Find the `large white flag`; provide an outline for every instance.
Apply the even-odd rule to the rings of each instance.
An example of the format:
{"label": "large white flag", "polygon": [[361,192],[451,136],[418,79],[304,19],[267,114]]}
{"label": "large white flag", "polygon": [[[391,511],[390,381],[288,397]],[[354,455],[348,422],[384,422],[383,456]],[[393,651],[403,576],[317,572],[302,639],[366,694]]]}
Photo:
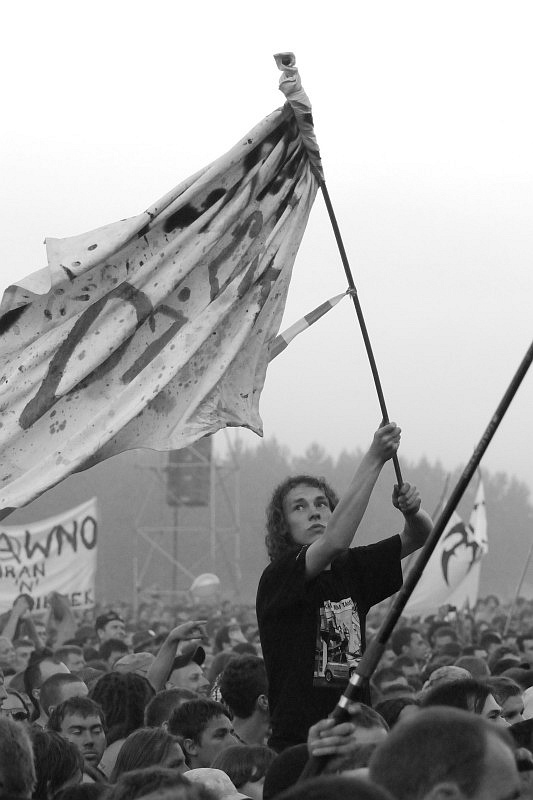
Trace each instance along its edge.
{"label": "large white flag", "polygon": [[8,611],[19,594],[29,594],[34,601],[36,611],[46,608],[48,595],[53,592],[66,595],[72,608],[84,609],[94,606],[94,586],[96,569],[98,530],[97,501],[93,498],[83,504],[53,517],[27,524],[7,526],[0,523],[0,612]]}
{"label": "large white flag", "polygon": [[481,563],[482,557],[488,550],[486,511],[483,484],[480,479],[473,508],[467,524],[454,512],[439,541],[404,611],[405,616],[429,615],[436,612],[439,607],[449,604],[460,609],[466,606],[473,608],[478,597]]}
{"label": "large white flag", "polygon": [[[49,267],[6,290],[0,309],[0,448],[3,456],[0,477],[0,519],[71,474],[119,452],[141,446],[165,451],[181,449],[225,426],[243,426],[262,433],[258,405],[269,357],[269,345],[279,330],[294,261],[317,190],[316,163],[312,166],[290,101],[263,120],[229,152],[172,190],[140,215],[71,238],[46,240]],[[293,89],[302,107],[301,86],[294,76],[281,81],[288,97]],[[310,127],[310,106],[306,119]]]}

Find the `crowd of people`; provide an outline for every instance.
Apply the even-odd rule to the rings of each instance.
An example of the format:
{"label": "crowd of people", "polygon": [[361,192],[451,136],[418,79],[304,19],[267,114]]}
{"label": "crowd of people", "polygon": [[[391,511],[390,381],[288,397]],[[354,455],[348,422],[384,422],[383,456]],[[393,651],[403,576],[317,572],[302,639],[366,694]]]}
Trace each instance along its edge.
{"label": "crowd of people", "polygon": [[[83,614],[70,638],[63,639],[56,623],[47,629],[31,611],[26,598],[20,598],[4,623],[0,639],[0,797],[48,799],[83,798],[211,798],[338,797],[341,791],[352,798],[429,797],[432,784],[457,781],[465,796],[503,800],[514,796],[533,797],[533,603],[521,599],[512,613],[491,594],[469,614],[445,607],[424,620],[405,620],[395,629],[371,682],[371,702],[351,705],[349,721],[338,724],[326,718],[309,727],[306,741],[276,750],[270,746],[271,728],[268,682],[254,607],[224,601],[217,605],[164,606],[157,600],[141,605],[136,616],[127,604]],[[367,638],[375,633],[386,610],[382,603],[367,615]],[[464,774],[464,758],[477,746],[474,756],[483,766],[478,775]],[[321,763],[321,777],[304,777],[312,761]],[[476,793],[486,780],[492,794]]]}
{"label": "crowd of people", "polygon": [[[392,502],[404,519],[401,532],[366,548],[350,546],[383,464],[397,451],[400,430],[392,423],[379,428],[345,498],[339,500],[325,480],[301,475],[285,481],[275,490],[267,512],[267,548],[271,562],[262,575],[255,607],[216,598],[202,604],[196,597],[178,606],[152,599],[135,609],[125,602],[76,613],[60,595],[50,597],[46,621],[34,612],[31,598],[22,594],[0,619],[0,797],[4,800],[278,800],[456,800],[508,800],[533,797],[533,603],[522,598],[507,607],[491,594],[469,611],[446,606],[426,618],[401,619],[395,627],[370,682],[355,700],[347,700],[342,691],[369,641],[377,633],[387,612],[386,598],[401,586],[400,559],[420,547],[432,526],[415,487],[405,484],[394,488]],[[343,719],[329,715],[342,696]]]}

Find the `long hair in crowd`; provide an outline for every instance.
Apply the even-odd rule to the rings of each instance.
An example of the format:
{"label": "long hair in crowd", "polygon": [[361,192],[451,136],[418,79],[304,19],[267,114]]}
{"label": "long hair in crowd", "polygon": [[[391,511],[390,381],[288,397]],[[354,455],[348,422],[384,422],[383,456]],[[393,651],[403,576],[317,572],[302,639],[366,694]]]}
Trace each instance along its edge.
{"label": "long hair in crowd", "polygon": [[331,510],[335,509],[339,499],[335,492],[324,478],[302,474],[289,477],[275,488],[266,511],[267,519],[267,531],[265,542],[269,559],[273,561],[295,546],[290,537],[283,505],[288,493],[299,485],[304,485],[320,489],[327,498]]}

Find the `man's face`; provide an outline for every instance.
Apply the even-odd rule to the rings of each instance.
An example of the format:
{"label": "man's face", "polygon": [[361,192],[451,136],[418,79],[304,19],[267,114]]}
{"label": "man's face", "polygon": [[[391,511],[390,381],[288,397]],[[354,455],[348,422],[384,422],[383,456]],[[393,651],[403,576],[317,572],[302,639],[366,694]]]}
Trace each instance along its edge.
{"label": "man's face", "polygon": [[513,754],[508,746],[496,736],[488,736],[487,751],[485,758],[485,768],[477,791],[468,800],[511,800],[520,796],[520,781]]}
{"label": "man's face", "polygon": [[407,654],[418,661],[425,661],[429,653],[429,645],[419,632],[412,634]]}
{"label": "man's face", "polygon": [[324,532],[327,524],[332,514],[327,497],[321,489],[304,484],[300,484],[288,492],[283,501],[283,509],[291,538],[296,544],[308,545],[317,540]]}
{"label": "man's face", "polygon": [[439,634],[437,633],[434,638],[434,644],[435,650],[440,651],[448,644],[452,643],[454,641],[453,637],[449,634]]}
{"label": "man's face", "polygon": [[196,692],[202,696],[208,696],[209,690],[209,683],[201,666],[193,662],[181,668],[173,670],[168,680],[166,688],[186,688]]}
{"label": "man's face", "polygon": [[71,672],[77,672],[85,667],[86,665],[83,655],[74,653],[70,653],[65,657],[64,662],[65,664]]}
{"label": "man's face", "polygon": [[11,641],[11,640],[6,637],[0,636],[0,662],[5,666],[14,666],[15,661],[16,657],[15,650]]}
{"label": "man's face", "polygon": [[234,734],[232,723],[228,717],[224,715],[220,715],[211,719],[201,735],[196,758],[200,767],[210,767],[217,755],[227,748],[231,746],[239,743]]}
{"label": "man's face", "polygon": [[125,640],[126,636],[125,624],[120,620],[111,620],[106,624],[104,628],[97,631],[100,642],[106,641],[110,639],[114,639]]}
{"label": "man's face", "polygon": [[63,720],[60,733],[67,740],[74,744],[87,762],[94,766],[99,763],[106,747],[106,739],[103,726],[100,719],[97,715],[92,715],[85,717],[78,713],[66,714]]}
{"label": "man's face", "polygon": [[36,649],[31,645],[20,645],[15,648],[16,659],[14,665],[16,671],[21,672],[27,667],[31,653]]}
{"label": "man's face", "polygon": [[503,702],[501,710],[501,716],[509,725],[513,725],[524,720],[523,714],[524,710],[524,705],[523,696],[521,694],[513,696],[510,696]]}

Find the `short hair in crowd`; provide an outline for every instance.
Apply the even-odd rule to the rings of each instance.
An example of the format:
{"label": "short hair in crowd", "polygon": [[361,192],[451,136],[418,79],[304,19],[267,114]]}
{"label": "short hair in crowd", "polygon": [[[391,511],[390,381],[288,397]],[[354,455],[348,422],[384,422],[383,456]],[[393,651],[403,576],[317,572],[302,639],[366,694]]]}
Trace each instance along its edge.
{"label": "short hair in crowd", "polygon": [[63,722],[66,716],[76,714],[84,718],[91,716],[97,716],[106,731],[106,722],[105,715],[101,706],[89,697],[74,697],[66,700],[56,706],[51,713],[47,725],[48,730],[52,730],[57,732],[61,732]]}
{"label": "short hair in crowd", "polygon": [[170,734],[186,739],[190,739],[199,744],[201,736],[211,720],[220,716],[226,716],[231,719],[231,713],[227,707],[220,702],[204,698],[186,702],[172,712],[168,725],[168,729]]}
{"label": "short hair in crowd", "polygon": [[83,684],[81,678],[72,673],[58,673],[52,675],[43,682],[40,688],[40,696],[39,698],[41,707],[47,715],[51,706],[54,706],[61,702],[61,688],[68,684]]}
{"label": "short hair in crowd", "polygon": [[2,775],[3,781],[2,792],[6,795],[13,795],[30,798],[32,794],[36,779],[31,741],[24,727],[10,719],[0,716],[0,763],[2,767]]}
{"label": "short hair in crowd", "polygon": [[269,559],[273,561],[295,546],[290,536],[284,509],[284,501],[288,493],[299,485],[303,485],[317,488],[321,490],[327,498],[331,511],[338,505],[338,496],[324,478],[304,474],[289,477],[275,488],[266,510],[267,520],[267,531],[265,542]]}
{"label": "short hair in crowd", "polygon": [[228,775],[237,789],[249,782],[257,782],[262,780],[275,757],[276,753],[268,747],[263,745],[232,745],[218,754],[212,764],[212,769],[220,769]]}
{"label": "short hair in crowd", "polygon": [[129,651],[128,645],[122,640],[116,639],[110,639],[101,643],[101,644],[98,650],[98,654],[101,660],[106,661],[113,652],[128,653]]}
{"label": "short hair in crowd", "polygon": [[491,689],[488,685],[474,679],[463,679],[439,685],[434,688],[427,691],[422,698],[421,703],[422,707],[426,708],[432,706],[450,706],[477,714],[481,714],[485,702],[487,698],[491,693]]}
{"label": "short hair in crowd", "polygon": [[254,712],[257,699],[260,695],[268,695],[268,683],[266,669],[263,659],[257,656],[245,655],[234,658],[227,664],[220,677],[219,687],[222,700],[238,718],[249,718]]}
{"label": "short hair in crowd", "polygon": [[453,708],[432,708],[421,712],[412,718],[395,727],[381,745],[374,752],[370,761],[369,774],[371,780],[391,792],[397,800],[412,800],[425,797],[436,784],[445,781],[454,781],[467,798],[476,793],[482,779],[489,732],[503,740],[508,741],[498,727],[473,714]]}
{"label": "short hair in crowd", "polygon": [[77,645],[72,644],[70,645],[64,645],[54,650],[54,658],[55,658],[65,663],[65,659],[67,659],[71,655],[83,656],[83,649]]}
{"label": "short hair in crowd", "polygon": [[401,656],[403,647],[405,646],[409,647],[411,643],[411,639],[414,634],[418,634],[419,632],[415,627],[405,626],[404,627],[395,629],[391,635],[390,642],[392,649],[397,656]]}
{"label": "short hair in crowd", "polygon": [[158,692],[152,699],[145,708],[144,717],[144,723],[145,727],[158,727],[168,721],[174,709],[178,707],[186,701],[197,699],[198,695],[192,690],[182,687],[174,687]]}

